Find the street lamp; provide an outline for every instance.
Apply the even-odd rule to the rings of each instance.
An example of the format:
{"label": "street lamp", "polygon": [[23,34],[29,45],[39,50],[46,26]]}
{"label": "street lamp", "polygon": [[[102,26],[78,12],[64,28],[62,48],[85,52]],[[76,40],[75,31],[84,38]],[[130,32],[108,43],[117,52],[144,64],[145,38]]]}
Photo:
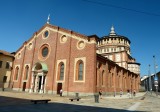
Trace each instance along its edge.
{"label": "street lamp", "polygon": [[149,69],[148,74],[149,81],[149,85],[151,96],[152,94],[152,87],[151,78],[150,67],[150,63],[149,65]]}
{"label": "street lamp", "polygon": [[154,67],[155,75],[154,80],[154,84],[156,88],[156,96],[158,96],[158,78],[156,72],[157,65],[156,64],[155,60],[155,56],[153,56],[154,60]]}

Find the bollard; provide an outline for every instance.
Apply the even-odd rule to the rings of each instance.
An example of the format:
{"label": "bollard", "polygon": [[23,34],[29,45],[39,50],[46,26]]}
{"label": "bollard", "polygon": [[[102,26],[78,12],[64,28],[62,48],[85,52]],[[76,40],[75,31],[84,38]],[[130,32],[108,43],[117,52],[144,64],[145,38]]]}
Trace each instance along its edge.
{"label": "bollard", "polygon": [[75,93],[76,97],[79,97],[79,93]]}
{"label": "bollard", "polygon": [[96,94],[94,95],[95,99],[95,103],[99,103],[99,94]]}

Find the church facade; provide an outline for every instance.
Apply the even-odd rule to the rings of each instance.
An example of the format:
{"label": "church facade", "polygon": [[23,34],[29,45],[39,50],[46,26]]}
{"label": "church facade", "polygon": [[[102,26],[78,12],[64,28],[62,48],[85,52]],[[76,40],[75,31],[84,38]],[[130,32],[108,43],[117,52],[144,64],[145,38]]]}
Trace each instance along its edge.
{"label": "church facade", "polygon": [[59,94],[60,90],[63,89],[63,95],[73,95],[74,93],[78,93],[81,95],[92,95],[97,92],[101,89],[105,93],[123,90],[124,91],[136,89],[138,92],[139,88],[140,78],[140,74],[127,69],[124,67],[119,65],[115,62],[107,57],[103,56],[102,54],[97,52],[98,48],[98,43],[101,39],[96,35],[88,36],[83,35],[76,32],[55,26],[51,25],[52,24],[47,23],[38,31],[34,33],[32,37],[27,41],[16,51],[15,58],[13,64],[12,75],[11,79],[13,83],[12,84],[12,89],[18,91],[23,91],[31,93],[37,93],[44,94],[42,93],[55,94]]}

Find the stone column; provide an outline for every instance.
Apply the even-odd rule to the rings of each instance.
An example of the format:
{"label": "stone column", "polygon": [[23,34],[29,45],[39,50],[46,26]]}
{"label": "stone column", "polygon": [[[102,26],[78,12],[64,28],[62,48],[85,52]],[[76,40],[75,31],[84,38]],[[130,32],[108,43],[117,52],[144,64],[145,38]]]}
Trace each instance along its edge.
{"label": "stone column", "polygon": [[32,70],[32,80],[30,89],[29,93],[33,93],[33,88],[34,90],[33,86],[34,88],[34,80],[35,76],[34,78],[34,72]]}
{"label": "stone column", "polygon": [[45,75],[42,75],[41,84],[40,94],[44,92],[43,88],[44,76]]}
{"label": "stone column", "polygon": [[48,88],[48,83],[47,85],[46,80],[47,78],[45,74],[44,77],[44,89],[43,89],[45,94],[46,93],[49,91]]}
{"label": "stone column", "polygon": [[38,92],[39,80],[39,76],[37,74],[35,80],[35,84],[34,91],[37,92]]}

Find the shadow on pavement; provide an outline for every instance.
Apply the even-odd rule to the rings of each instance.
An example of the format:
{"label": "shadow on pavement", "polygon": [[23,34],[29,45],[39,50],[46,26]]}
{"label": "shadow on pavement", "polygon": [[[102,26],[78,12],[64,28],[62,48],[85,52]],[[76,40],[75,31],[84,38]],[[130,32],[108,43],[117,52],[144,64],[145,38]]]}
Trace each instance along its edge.
{"label": "shadow on pavement", "polygon": [[[119,109],[109,108],[108,109],[106,104],[106,108],[102,107],[95,107],[96,104],[94,104],[94,106],[75,105],[73,104],[57,103],[53,102],[47,103],[49,104],[41,103],[35,104],[31,103],[29,99],[24,99],[8,97],[0,96],[0,112],[130,112],[130,111]],[[138,112],[142,112],[144,111],[140,111]]]}
{"label": "shadow on pavement", "polygon": [[[30,102],[30,100],[29,99],[25,99],[17,98],[12,97],[0,96],[0,109],[1,107],[1,106],[5,106],[14,105],[27,104],[31,103]],[[0,110],[0,112],[1,112],[1,111]]]}

